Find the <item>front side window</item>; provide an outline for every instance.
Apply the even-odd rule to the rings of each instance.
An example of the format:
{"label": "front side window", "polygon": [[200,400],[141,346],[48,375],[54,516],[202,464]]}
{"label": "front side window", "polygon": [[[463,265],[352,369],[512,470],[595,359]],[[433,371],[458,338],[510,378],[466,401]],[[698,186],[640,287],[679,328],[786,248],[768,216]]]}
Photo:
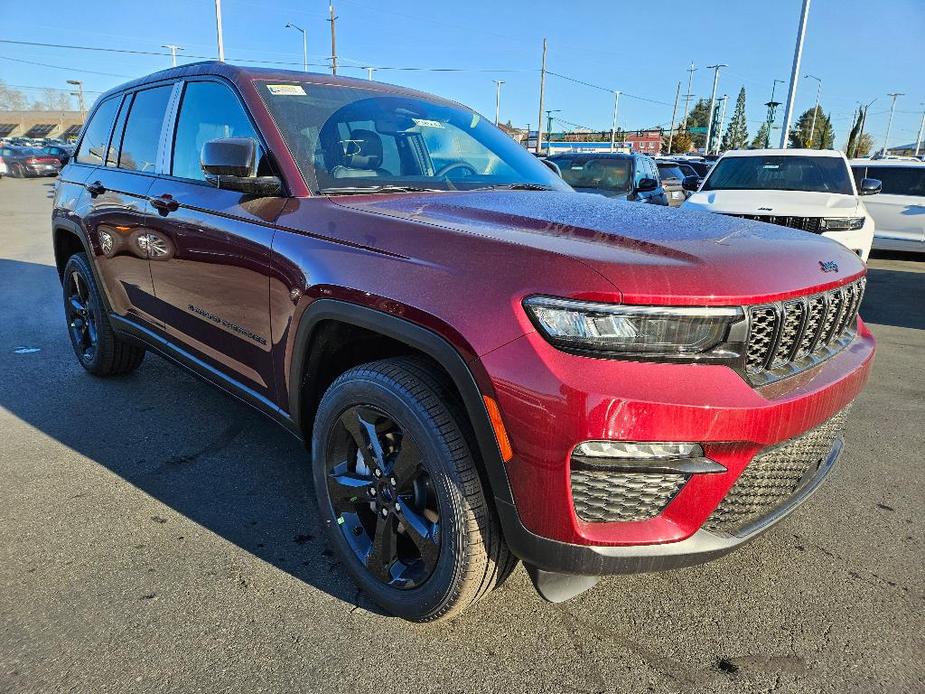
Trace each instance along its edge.
{"label": "front side window", "polygon": [[631,180],[631,160],[627,158],[564,158],[560,159],[552,158],[551,161],[555,162],[560,168],[563,180],[574,188],[597,189],[620,192],[629,191]]}
{"label": "front side window", "polygon": [[527,185],[567,190],[560,179],[515,141],[476,113],[458,105],[407,95],[362,88],[339,87],[314,84],[278,84],[258,82],[257,86],[307,181],[314,192],[333,194],[385,187],[424,188],[430,190],[470,190],[479,188]]}
{"label": "front side window", "polygon": [[892,166],[869,166],[867,177],[882,181],[882,194],[889,194],[920,197],[925,196],[925,166],[906,167]]}
{"label": "front side window", "polygon": [[771,190],[821,192],[853,195],[852,178],[842,158],[834,157],[769,155],[759,156],[725,157],[716,163],[700,191],[717,190]]}
{"label": "front side window", "polygon": [[118,98],[110,98],[105,101],[97,108],[89,122],[85,127],[85,132],[76,156],[76,162],[85,164],[98,165],[103,163],[105,151],[108,145],[113,124],[120,101]]}
{"label": "front side window", "polygon": [[197,180],[206,180],[200,165],[201,150],[204,144],[213,139],[236,137],[247,137],[257,139],[254,130],[248,117],[236,95],[225,85],[214,82],[189,82],[185,87],[175,134],[171,172],[173,176]]}
{"label": "front side window", "polygon": [[118,168],[154,173],[164,117],[173,87],[171,85],[141,91],[136,93],[132,102],[125,127],[118,163]]}

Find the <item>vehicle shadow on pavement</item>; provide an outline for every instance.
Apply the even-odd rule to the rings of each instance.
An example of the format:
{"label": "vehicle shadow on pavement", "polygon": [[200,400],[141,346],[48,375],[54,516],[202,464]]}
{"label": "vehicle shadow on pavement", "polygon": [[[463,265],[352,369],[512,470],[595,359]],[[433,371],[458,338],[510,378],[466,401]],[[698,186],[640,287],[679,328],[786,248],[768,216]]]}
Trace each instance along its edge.
{"label": "vehicle shadow on pavement", "polygon": [[[916,329],[925,331],[925,271],[877,268],[872,267],[868,269],[865,297],[860,310],[860,314],[864,321],[869,323]],[[910,256],[896,256],[904,260]],[[891,297],[887,302],[883,297]],[[877,300],[871,300],[875,295]]]}
{"label": "vehicle shadow on pavement", "polygon": [[[85,457],[102,466],[183,516],[270,564],[347,603],[374,612],[380,611],[361,595],[326,544],[317,514],[307,452],[301,443],[277,425],[239,401],[150,352],[135,373],[101,380],[80,369],[66,336],[57,272],[52,266],[0,259],[0,311],[8,322],[0,335],[0,407]],[[139,515],[137,522],[142,533],[177,533],[166,510],[162,513]],[[62,499],[74,500],[85,495],[63,490]],[[91,489],[80,502],[93,504]]]}

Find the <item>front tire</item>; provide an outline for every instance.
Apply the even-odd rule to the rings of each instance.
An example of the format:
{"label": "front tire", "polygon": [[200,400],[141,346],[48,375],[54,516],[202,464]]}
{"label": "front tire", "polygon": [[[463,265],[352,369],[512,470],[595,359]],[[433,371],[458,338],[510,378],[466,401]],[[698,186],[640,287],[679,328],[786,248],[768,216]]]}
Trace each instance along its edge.
{"label": "front tire", "polygon": [[104,377],[131,372],[141,364],[145,351],[142,347],[124,340],[114,333],[107,315],[87,257],[84,253],[76,253],[68,259],[63,275],[64,304],[69,336],[75,353],[82,367],[94,375]]}
{"label": "front tire", "polygon": [[461,411],[454,403],[453,391],[441,373],[420,359],[395,358],[358,366],[342,374],[324,394],[315,419],[312,441],[314,483],[322,520],[337,553],[363,591],[388,612],[417,622],[451,619],[500,584],[513,568],[514,561],[505,544],[493,509],[487,501],[475,460],[464,433],[469,430]]}

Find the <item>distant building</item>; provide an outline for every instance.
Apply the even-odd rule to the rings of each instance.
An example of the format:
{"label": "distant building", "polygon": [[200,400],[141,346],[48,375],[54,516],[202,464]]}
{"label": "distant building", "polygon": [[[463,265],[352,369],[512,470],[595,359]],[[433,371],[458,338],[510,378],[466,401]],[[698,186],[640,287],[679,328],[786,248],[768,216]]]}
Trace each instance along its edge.
{"label": "distant building", "polygon": [[662,130],[644,130],[642,131],[629,132],[625,134],[624,139],[632,148],[634,151],[652,156],[659,154],[662,144]]}
{"label": "distant building", "polygon": [[0,111],[0,137],[60,138],[65,139],[77,136],[82,126],[83,120],[82,114],[77,111]]}

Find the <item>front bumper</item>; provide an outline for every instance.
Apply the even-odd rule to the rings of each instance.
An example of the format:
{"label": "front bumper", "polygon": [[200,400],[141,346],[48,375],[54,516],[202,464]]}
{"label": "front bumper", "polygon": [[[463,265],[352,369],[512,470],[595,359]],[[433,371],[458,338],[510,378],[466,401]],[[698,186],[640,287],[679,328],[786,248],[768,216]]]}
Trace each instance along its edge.
{"label": "front bumper", "polygon": [[858,254],[866,263],[873,243],[874,235],[874,223],[872,219],[868,217],[861,229],[850,231],[833,231],[823,232],[822,236],[826,237],[839,242],[857,254]]}
{"label": "front bumper", "polygon": [[24,165],[23,169],[26,175],[35,177],[42,176],[56,176],[60,171],[60,167],[56,167],[52,165],[48,168],[44,165]]}
{"label": "front bumper", "polygon": [[[523,561],[548,571],[587,574],[646,571],[699,563],[732,550],[787,514],[812,493],[831,468],[841,449],[840,440],[810,484],[759,522],[731,535],[704,528],[751,462],[774,447],[797,438],[844,411],[866,383],[874,352],[874,339],[859,320],[857,337],[845,350],[807,371],[757,389],[728,367],[702,364],[674,364],[597,359],[566,354],[553,348],[539,334],[529,334],[482,357],[498,397],[504,423],[515,453],[506,470],[514,500],[496,499],[508,544]],[[655,516],[639,520],[588,522],[577,515],[571,484],[571,453],[576,444],[588,440],[700,442],[707,457],[727,468],[722,473],[694,474]]]}

